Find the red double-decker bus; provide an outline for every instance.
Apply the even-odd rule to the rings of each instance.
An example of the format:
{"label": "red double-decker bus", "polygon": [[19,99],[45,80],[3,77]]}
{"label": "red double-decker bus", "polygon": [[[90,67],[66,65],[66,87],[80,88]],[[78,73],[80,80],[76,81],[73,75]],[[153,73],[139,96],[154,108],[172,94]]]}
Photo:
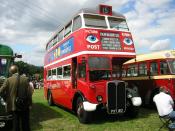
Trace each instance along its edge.
{"label": "red double-decker bus", "polygon": [[61,27],[48,42],[46,46],[46,50],[44,70],[44,94],[48,101],[49,105],[55,104],[60,105],[73,111],[77,114],[80,122],[85,123],[90,122],[91,114],[94,111],[100,108],[106,109],[109,114],[122,114],[126,113],[132,116],[136,116],[138,112],[138,108],[141,104],[141,100],[134,87],[129,89],[124,81],[121,80],[122,68],[122,64],[128,60],[135,57],[135,50],[131,34],[127,25],[125,17],[120,14],[112,12],[112,6],[100,5],[99,10],[89,9],[81,9],[66,25]]}

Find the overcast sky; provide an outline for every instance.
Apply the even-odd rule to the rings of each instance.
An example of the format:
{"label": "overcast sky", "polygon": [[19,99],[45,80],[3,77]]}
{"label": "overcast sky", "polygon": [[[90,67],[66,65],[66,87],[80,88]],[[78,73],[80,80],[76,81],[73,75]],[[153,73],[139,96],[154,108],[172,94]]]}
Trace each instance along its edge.
{"label": "overcast sky", "polygon": [[24,55],[23,56],[22,60],[31,64],[43,66],[43,62],[45,51],[45,47],[46,43],[51,36],[57,29],[61,24],[65,24],[65,22],[79,10],[82,8],[87,8],[89,7],[94,8],[100,4],[105,4],[113,6],[113,11],[121,13],[125,15],[131,32],[135,43],[136,53],[143,53],[150,52],[158,50],[171,49],[175,49],[175,0],[1,0],[0,5],[0,43],[5,44],[11,46],[16,53]]}

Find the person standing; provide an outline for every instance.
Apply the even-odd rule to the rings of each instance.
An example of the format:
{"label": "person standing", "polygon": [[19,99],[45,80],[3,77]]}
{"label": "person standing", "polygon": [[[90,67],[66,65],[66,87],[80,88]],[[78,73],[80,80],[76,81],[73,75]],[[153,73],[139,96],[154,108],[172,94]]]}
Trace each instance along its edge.
{"label": "person standing", "polygon": [[[6,79],[0,89],[0,93],[5,93],[6,100],[7,104],[7,112],[8,112],[12,113],[14,118],[13,119],[13,131],[20,131],[20,124],[22,124],[22,131],[30,131],[30,117],[29,119],[30,113],[30,109],[32,105],[32,94],[31,89],[29,85],[28,79],[27,77],[22,75],[20,76],[18,72],[18,68],[16,65],[12,65],[9,70],[9,71],[12,76]],[[25,97],[27,99],[24,101],[26,106],[24,109],[18,108],[16,104],[16,100],[17,96]]]}

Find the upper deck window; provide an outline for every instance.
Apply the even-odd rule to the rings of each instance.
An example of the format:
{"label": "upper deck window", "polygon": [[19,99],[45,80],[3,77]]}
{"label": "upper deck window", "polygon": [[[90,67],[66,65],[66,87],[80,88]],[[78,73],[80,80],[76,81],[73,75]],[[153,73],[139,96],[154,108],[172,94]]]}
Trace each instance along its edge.
{"label": "upper deck window", "polygon": [[63,38],[64,29],[63,29],[59,32],[58,37],[58,41],[62,40]]}
{"label": "upper deck window", "polygon": [[129,28],[128,27],[125,19],[123,19],[112,17],[108,17],[108,21],[109,21],[110,28],[124,31],[129,31]]}
{"label": "upper deck window", "polygon": [[104,16],[94,15],[84,14],[85,24],[85,26],[90,27],[105,28],[107,28],[107,23],[106,25],[105,17]]}
{"label": "upper deck window", "polygon": [[71,29],[72,23],[71,21],[65,28],[65,32],[64,36],[66,37],[67,36],[71,33]]}
{"label": "upper deck window", "polygon": [[72,31],[74,31],[80,28],[81,28],[82,24],[81,18],[82,17],[78,16],[74,18],[73,27]]}

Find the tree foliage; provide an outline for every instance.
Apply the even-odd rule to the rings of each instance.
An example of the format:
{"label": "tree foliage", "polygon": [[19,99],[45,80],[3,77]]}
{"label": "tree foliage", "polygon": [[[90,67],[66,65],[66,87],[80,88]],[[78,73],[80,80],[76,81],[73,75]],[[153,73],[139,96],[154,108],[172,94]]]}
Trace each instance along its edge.
{"label": "tree foliage", "polygon": [[35,77],[36,74],[38,74],[40,78],[38,79],[43,79],[43,69],[44,71],[43,67],[39,66],[32,65],[24,62],[22,61],[19,61],[15,62],[15,65],[17,65],[19,69],[19,73],[21,74],[25,74],[29,77]]}

